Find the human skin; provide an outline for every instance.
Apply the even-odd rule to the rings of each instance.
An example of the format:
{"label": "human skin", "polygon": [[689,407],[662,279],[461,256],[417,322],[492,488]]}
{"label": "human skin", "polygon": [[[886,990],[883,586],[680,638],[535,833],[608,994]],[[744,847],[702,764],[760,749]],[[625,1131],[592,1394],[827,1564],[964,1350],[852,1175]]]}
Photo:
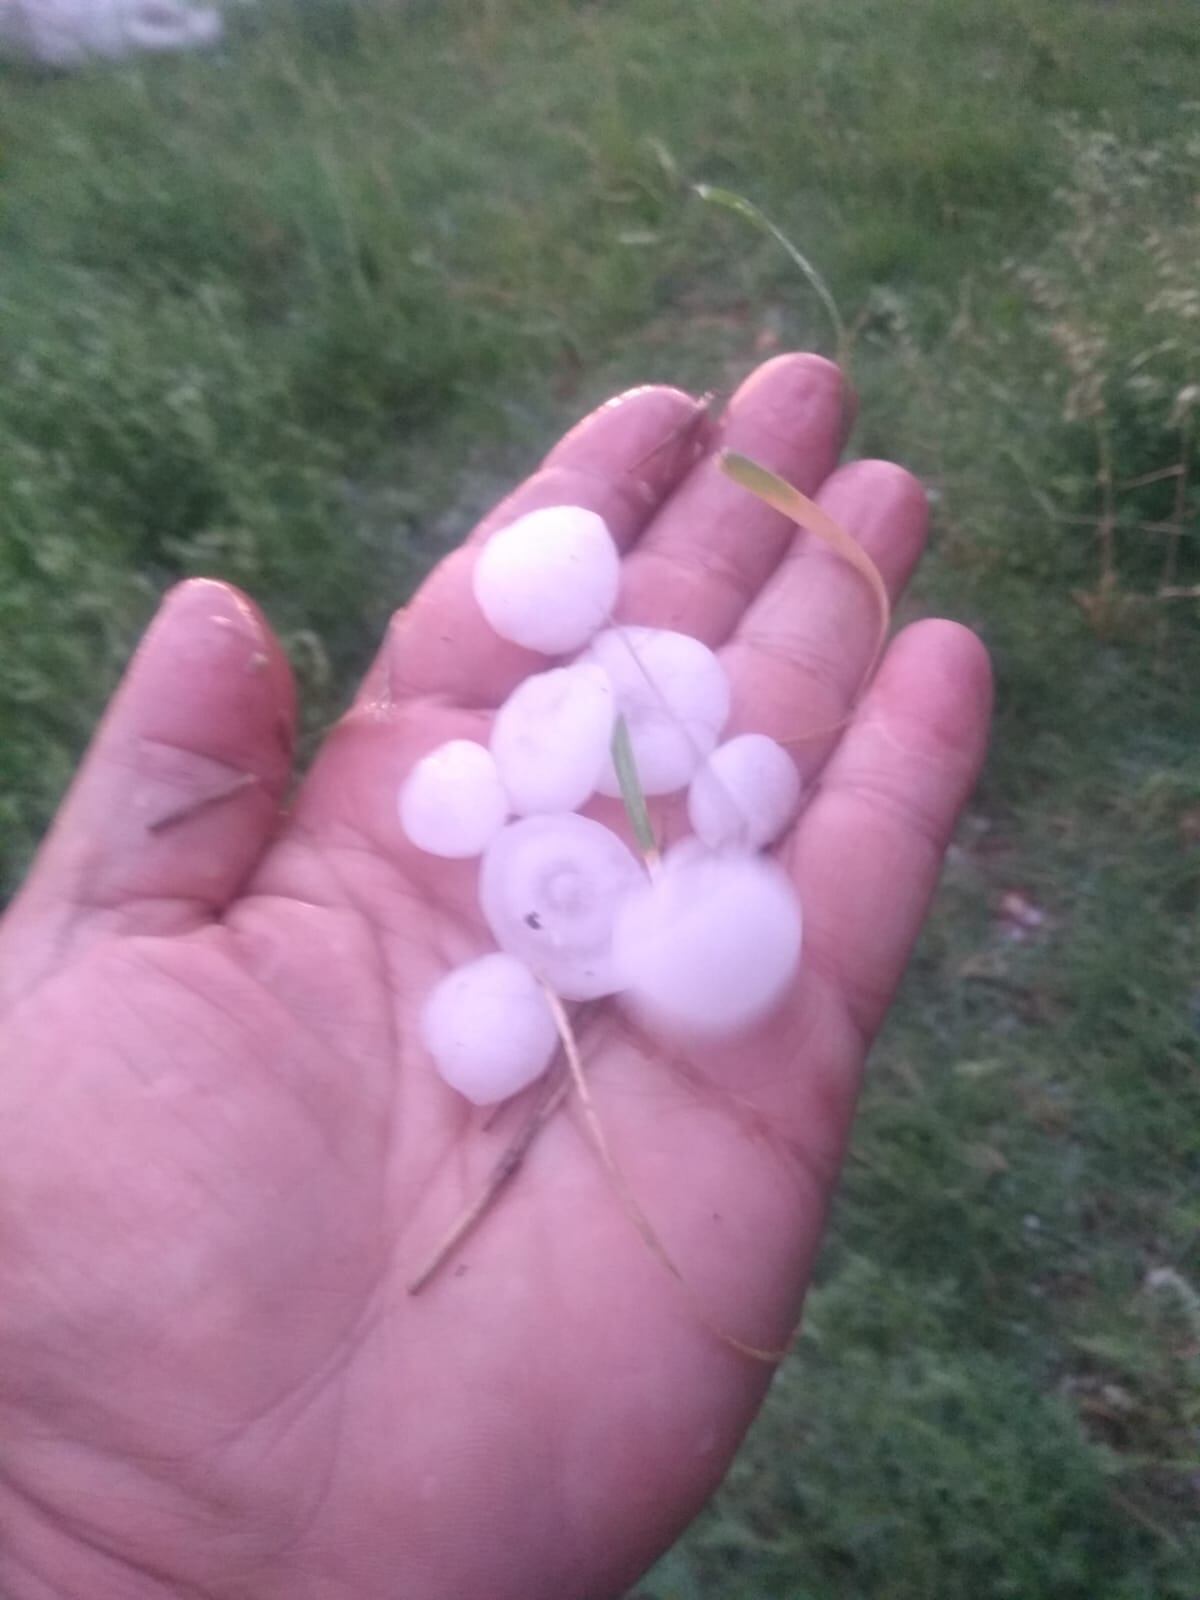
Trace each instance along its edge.
{"label": "human skin", "polygon": [[[862,576],[722,476],[714,452],[726,445],[758,459],[811,494],[862,543],[898,595],[925,542],[925,496],[906,471],[877,461],[835,468],[850,407],[836,368],[799,354],[760,367],[711,427],[690,398],[666,387],[635,390],[584,420],[398,613],[359,694],[288,805],[295,696],[282,650],[253,604],[226,585],[195,580],[170,592],[133,661],[0,937],[0,1589],[9,1600],[542,1600],[615,1596],[667,1546],[713,1491],[764,1395],[771,1371],[719,1336],[781,1347],[795,1323],[846,1144],[865,1056],[901,975],[985,747],[991,680],[983,647],[959,625],[925,620],[899,633],[864,693],[878,618]],[[807,804],[780,852],[805,907],[803,967],[787,1006],[751,1038],[689,1058],[659,1048],[605,1001],[580,1011],[575,1024],[598,1113],[631,1189],[690,1286],[685,1293],[641,1240],[571,1105],[549,1122],[491,1214],[420,1295],[407,1288],[456,1214],[477,1193],[523,1115],[513,1107],[492,1128],[436,1078],[418,1043],[418,1009],[439,973],[485,946],[473,907],[473,865],[422,858],[400,834],[395,794],[413,760],[447,738],[484,732],[488,713],[539,660],[489,632],[470,596],[479,539],[524,509],[576,502],[604,514],[625,552],[620,619],[689,631],[719,649],[734,685],[733,727],[799,741]]]}

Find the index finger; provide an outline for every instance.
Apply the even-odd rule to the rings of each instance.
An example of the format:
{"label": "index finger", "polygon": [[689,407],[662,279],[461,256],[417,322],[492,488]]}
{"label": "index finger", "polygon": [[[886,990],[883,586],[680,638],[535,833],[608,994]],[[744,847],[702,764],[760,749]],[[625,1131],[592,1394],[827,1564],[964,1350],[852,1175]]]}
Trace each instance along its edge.
{"label": "index finger", "polygon": [[483,518],[468,539],[436,567],[408,604],[394,615],[384,644],[359,693],[358,704],[433,696],[464,706],[497,706],[523,677],[545,666],[545,658],[499,637],[486,625],[473,594],[472,575],[481,544],[492,532],[531,511],[551,505],[576,505],[602,515],[620,549],[628,549],[693,461],[704,438],[705,411],[702,403],[673,387],[653,386],[632,390],[607,402],[569,432],[532,476]]}

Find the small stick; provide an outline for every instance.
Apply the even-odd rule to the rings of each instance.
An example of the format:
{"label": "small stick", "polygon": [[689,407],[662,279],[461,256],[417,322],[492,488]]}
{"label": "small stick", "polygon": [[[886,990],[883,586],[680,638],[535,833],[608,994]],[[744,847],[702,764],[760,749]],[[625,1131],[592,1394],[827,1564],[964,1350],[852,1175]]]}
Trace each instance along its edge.
{"label": "small stick", "polygon": [[233,797],[261,781],[255,773],[243,772],[222,788],[202,798],[187,802],[147,823],[147,831],[153,833],[163,832]]}
{"label": "small stick", "polygon": [[580,1103],[588,1133],[627,1215],[652,1255],[682,1288],[697,1319],[720,1341],[739,1353],[763,1364],[778,1365],[788,1354],[787,1348],[776,1350],[763,1349],[744,1342],[714,1324],[699,1302],[688,1280],[667,1252],[633,1193],[611,1150],[587,1083],[571,1023],[559,996],[543,983],[543,987],[567,1059],[570,1076]]}
{"label": "small stick", "polygon": [[407,1284],[407,1293],[416,1296],[433,1279],[458,1247],[483,1219],[507,1184],[514,1178],[539,1131],[564,1101],[571,1087],[570,1079],[564,1076],[539,1103],[500,1156],[480,1193],[455,1220],[419,1273]]}
{"label": "small stick", "polygon": [[661,452],[697,432],[707,423],[713,412],[719,397],[715,391],[707,391],[696,400],[694,413],[680,424],[629,466],[626,470],[626,475],[632,475]]}

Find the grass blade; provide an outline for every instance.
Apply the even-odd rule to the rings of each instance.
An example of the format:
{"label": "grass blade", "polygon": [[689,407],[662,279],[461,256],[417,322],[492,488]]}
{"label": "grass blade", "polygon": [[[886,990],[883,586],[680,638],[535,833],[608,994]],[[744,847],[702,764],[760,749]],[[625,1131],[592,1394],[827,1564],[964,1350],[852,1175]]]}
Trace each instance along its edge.
{"label": "grass blade", "polygon": [[704,201],[724,207],[747,219],[777,242],[785,251],[817,295],[828,314],[835,334],[838,363],[848,371],[850,343],[848,334],[832,293],[821,274],[799,249],[765,213],[750,201],[733,191],[706,184],[694,185],[696,195]]}
{"label": "grass blade", "polygon": [[640,851],[648,866],[657,863],[659,854],[645,798],[638,775],[627,723],[623,715],[619,715],[615,722],[612,740],[612,753],[623,802]]}
{"label": "grass blade", "polygon": [[667,1250],[638,1200],[612,1150],[588,1085],[575,1033],[563,1002],[556,993],[543,983],[543,991],[554,1020],[568,1065],[569,1077],[579,1102],[588,1134],[624,1211],[651,1254],[680,1287],[698,1321],[724,1345],[756,1362],[775,1367],[786,1358],[790,1346],[778,1349],[763,1348],[749,1343],[728,1332],[711,1318],[689,1280]]}
{"label": "grass blade", "polygon": [[863,548],[818,505],[788,482],[751,459],[734,452],[722,451],[717,458],[721,470],[736,483],[809,532],[822,539],[861,574],[872,590],[879,609],[879,627],[875,648],[864,679],[870,676],[885,642],[891,619],[890,599],[880,572]]}

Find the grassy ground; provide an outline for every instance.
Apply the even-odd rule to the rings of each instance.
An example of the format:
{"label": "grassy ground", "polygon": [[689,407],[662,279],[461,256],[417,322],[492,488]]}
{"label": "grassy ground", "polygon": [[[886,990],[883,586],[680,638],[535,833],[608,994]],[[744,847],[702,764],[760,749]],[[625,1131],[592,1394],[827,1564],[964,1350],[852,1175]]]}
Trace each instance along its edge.
{"label": "grassy ground", "polygon": [[954,854],[936,916],[881,1049],[803,1342],[715,1508],[640,1588],[646,1598],[1194,1600],[1200,1561],[1200,938],[1200,633],[1196,598],[1155,596],[1198,585],[1200,28],[1193,1],[835,0],[417,3],[398,8],[313,1],[240,18],[227,55],[66,81],[0,76],[0,823],[6,881],[14,881],[155,594],[180,572],[220,573],[252,587],[288,638],[306,683],[311,729],[329,719],[405,587],[566,419],[615,386],[658,376],[722,390],[767,350],[829,340],[812,297],[773,244],[689,194],[691,178],[729,185],[762,203],[824,268],[851,326],[862,413],[855,450],[896,454],[926,475],[938,498],[934,552],[913,603],[980,626],[999,663],[1001,712],[994,761]]}

